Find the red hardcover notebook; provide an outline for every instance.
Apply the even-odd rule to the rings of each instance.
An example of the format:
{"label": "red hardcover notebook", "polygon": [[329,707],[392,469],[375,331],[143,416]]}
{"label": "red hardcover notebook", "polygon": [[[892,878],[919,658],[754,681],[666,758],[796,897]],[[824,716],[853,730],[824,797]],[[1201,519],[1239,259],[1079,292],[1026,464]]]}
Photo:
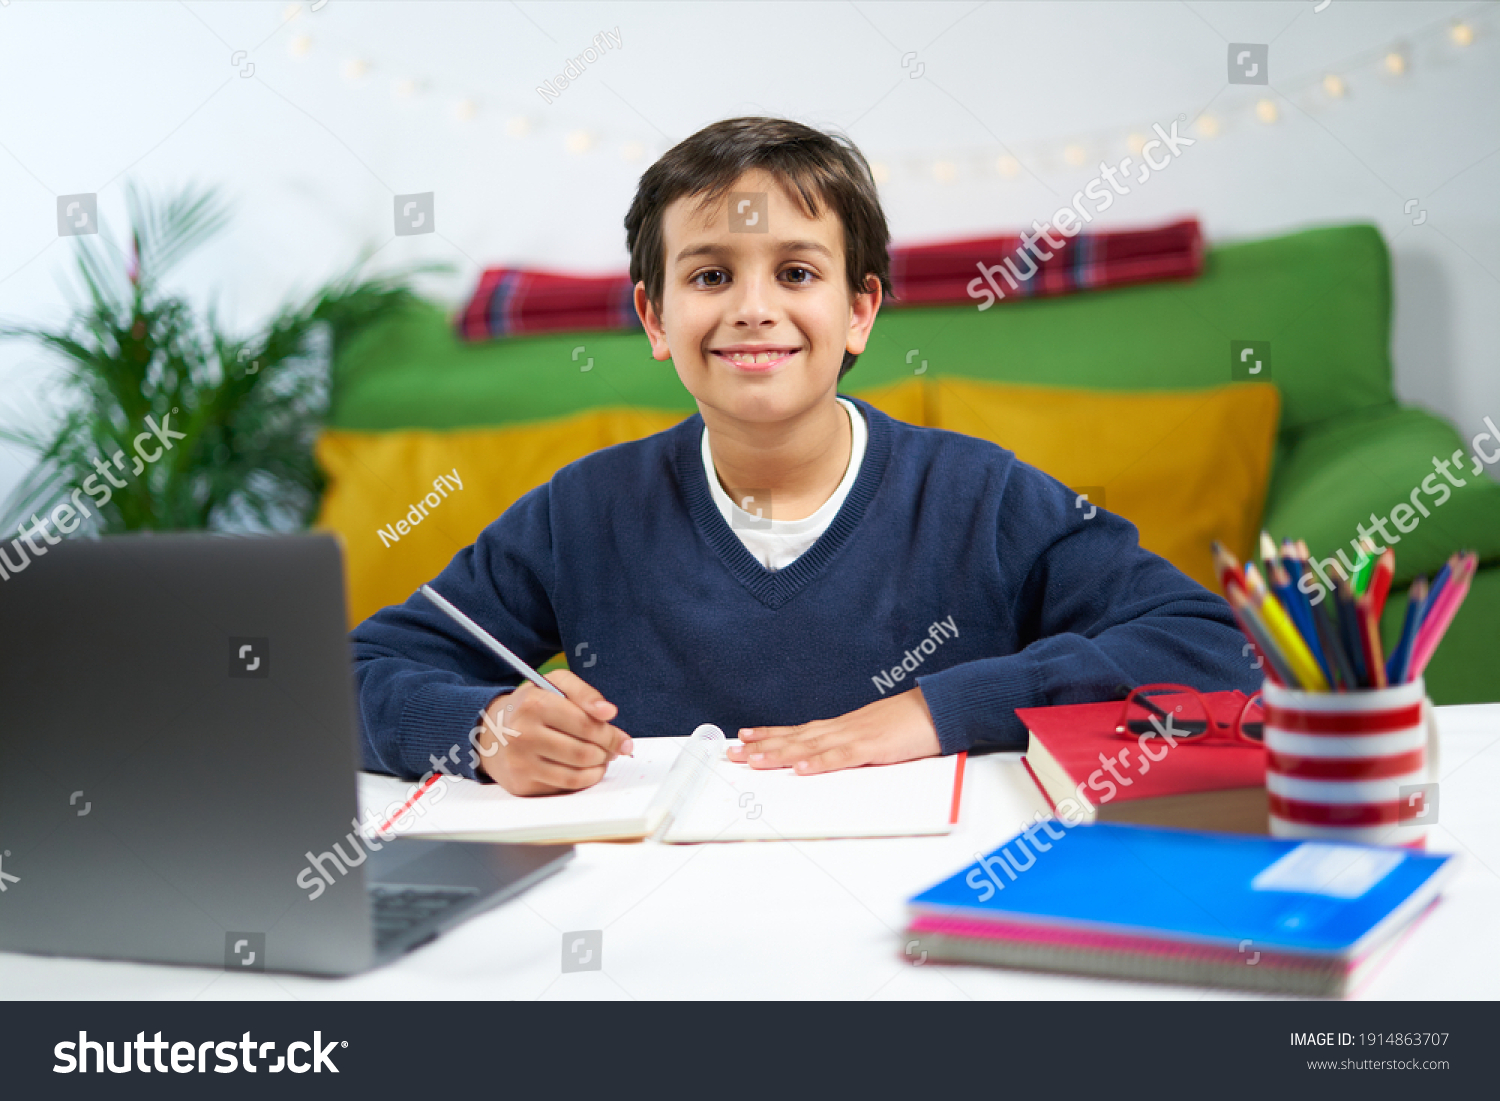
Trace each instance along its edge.
{"label": "red hardcover notebook", "polygon": [[[1031,734],[1024,763],[1056,814],[1072,820],[1118,822],[1260,834],[1269,833],[1265,777],[1265,750],[1256,744],[1219,742],[1194,745],[1194,739],[1178,740],[1172,746],[1159,736],[1120,736],[1113,731],[1123,705],[1118,701],[1015,710]],[[1203,693],[1216,721],[1232,722],[1247,699],[1241,692]],[[1059,805],[1070,798],[1077,809]]]}

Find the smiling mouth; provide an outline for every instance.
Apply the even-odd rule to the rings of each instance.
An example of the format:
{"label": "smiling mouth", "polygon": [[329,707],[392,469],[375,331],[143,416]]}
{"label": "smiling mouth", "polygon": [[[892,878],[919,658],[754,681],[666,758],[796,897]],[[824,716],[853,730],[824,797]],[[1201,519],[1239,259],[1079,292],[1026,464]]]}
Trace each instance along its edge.
{"label": "smiling mouth", "polygon": [[788,360],[801,349],[781,348],[762,351],[715,351],[711,353],[740,370],[762,371],[771,369]]}

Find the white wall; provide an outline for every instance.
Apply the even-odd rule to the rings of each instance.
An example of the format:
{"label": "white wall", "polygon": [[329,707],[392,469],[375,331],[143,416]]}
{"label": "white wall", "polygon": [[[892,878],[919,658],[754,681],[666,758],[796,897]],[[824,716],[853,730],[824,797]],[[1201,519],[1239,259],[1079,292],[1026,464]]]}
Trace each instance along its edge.
{"label": "white wall", "polygon": [[[1396,383],[1403,398],[1440,412],[1471,435],[1485,414],[1500,417],[1500,219],[1500,5],[1433,2],[1285,2],[1190,3],[365,3],[337,0],[289,19],[286,3],[0,3],[0,320],[56,321],[68,303],[74,242],[56,236],[56,195],[97,191],[106,231],[124,227],[124,181],[131,177],[161,192],[191,179],[224,185],[237,208],[233,226],[180,269],[179,283],[203,301],[214,291],[228,320],[248,328],[294,291],[306,291],[371,246],[381,267],[434,257],[457,262],[458,275],[424,284],[425,292],[457,303],[484,266],[509,262],[584,271],[624,268],[622,217],[645,164],[704,123],[741,113],[776,113],[847,131],[889,175],[881,189],[898,243],[1000,231],[1045,217],[1098,170],[1128,154],[1126,135],[1208,111],[1222,126],[1099,218],[1108,226],[1133,226],[1196,212],[1215,241],[1273,234],[1317,223],[1370,220],[1381,226],[1396,253]],[[0,342],[0,424],[41,424],[49,411],[44,385],[57,369],[29,345]],[[621,38],[550,105],[535,90],[601,33],[618,27]],[[1226,84],[1228,42],[1270,43],[1269,87]],[[393,195],[435,191],[436,234],[394,237]],[[28,457],[0,443],[0,495],[19,479]],[[1409,68],[1393,77],[1380,61],[1388,45],[1406,41]],[[1475,30],[1471,46],[1456,46],[1445,23],[1461,14]],[[1344,75],[1349,94],[1333,100],[1318,83],[1330,68]],[[1260,96],[1278,103],[1279,120],[1267,126],[1251,114]],[[1025,169],[1006,179],[996,162],[1009,149]],[[567,134],[593,134],[588,152],[568,152]],[[255,72],[242,78],[230,54],[243,48]],[[354,57],[371,65],[358,81],[341,70]],[[1082,146],[1086,167],[1066,163],[1067,145]],[[423,82],[414,95],[398,94],[402,78]],[[478,108],[467,120],[454,108],[466,97]]]}

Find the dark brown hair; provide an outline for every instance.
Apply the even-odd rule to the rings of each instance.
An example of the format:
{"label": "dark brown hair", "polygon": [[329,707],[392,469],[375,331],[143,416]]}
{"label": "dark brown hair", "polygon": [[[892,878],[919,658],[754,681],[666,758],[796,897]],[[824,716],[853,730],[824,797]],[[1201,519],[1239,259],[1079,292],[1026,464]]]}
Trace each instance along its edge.
{"label": "dark brown hair", "polygon": [[[844,257],[846,276],[853,293],[863,293],[867,275],[875,274],[888,298],[892,290],[889,273],[889,232],[869,166],[853,142],[843,135],[823,132],[790,120],[765,117],[742,117],[715,122],[674,146],[644,173],[624,222],[630,259],[629,275],[633,283],[644,283],[648,299],[660,313],[665,279],[665,249],[661,225],[665,209],[679,197],[701,195],[703,206],[722,198],[747,171],[761,169],[774,176],[814,219],[820,216],[820,203],[827,203],[842,221],[845,242]],[[845,351],[839,378],[852,367],[858,356]]]}

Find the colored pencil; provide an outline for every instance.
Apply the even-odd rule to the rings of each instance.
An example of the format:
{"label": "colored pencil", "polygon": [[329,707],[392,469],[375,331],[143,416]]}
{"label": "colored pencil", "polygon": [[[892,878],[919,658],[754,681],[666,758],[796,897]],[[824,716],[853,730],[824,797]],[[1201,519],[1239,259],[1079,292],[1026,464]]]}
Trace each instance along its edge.
{"label": "colored pencil", "polygon": [[1359,541],[1359,551],[1363,556],[1363,560],[1356,572],[1353,581],[1356,596],[1364,594],[1367,590],[1378,556],[1375,551],[1375,545],[1372,540],[1367,537],[1361,537]]}
{"label": "colored pencil", "polygon": [[1296,583],[1277,554],[1275,545],[1268,533],[1263,532],[1261,538],[1261,553],[1266,565],[1266,581],[1293,621],[1325,679],[1331,686],[1335,679],[1331,664],[1323,649],[1307,598],[1296,588]]}
{"label": "colored pencil", "polygon": [[1239,586],[1243,590],[1244,583],[1238,560],[1233,554],[1218,541],[1213,541],[1212,546],[1212,551],[1221,586],[1227,596],[1231,585]]}
{"label": "colored pencil", "polygon": [[1375,565],[1369,585],[1374,612],[1378,620],[1381,615],[1393,580],[1395,568],[1395,557],[1393,549],[1387,547]]}
{"label": "colored pencil", "polygon": [[1243,586],[1236,585],[1226,588],[1226,597],[1243,631],[1249,638],[1262,658],[1264,666],[1274,679],[1289,688],[1298,689],[1303,687],[1292,672],[1286,660],[1267,630],[1263,620]]}
{"label": "colored pencil", "polygon": [[1329,691],[1329,684],[1300,633],[1275,595],[1268,591],[1252,563],[1245,566],[1246,588],[1260,613],[1270,634],[1299,682],[1307,689],[1317,691]]}
{"label": "colored pencil", "polygon": [[1356,621],[1360,630],[1370,687],[1380,689],[1388,687],[1384,665],[1381,642],[1378,631],[1378,624],[1373,615],[1373,608],[1370,593],[1362,593],[1355,598]]}
{"label": "colored pencil", "polygon": [[1451,578],[1453,570],[1458,564],[1461,555],[1456,553],[1447,560],[1434,578],[1430,587],[1427,605],[1428,610],[1434,607]]}
{"label": "colored pencil", "polygon": [[1428,663],[1466,596],[1477,565],[1477,555],[1466,551],[1450,576],[1440,600],[1442,607],[1434,607],[1426,614],[1417,634],[1410,675],[1413,679],[1422,675]]}
{"label": "colored pencil", "polygon": [[1410,670],[1417,627],[1421,621],[1429,591],[1428,580],[1424,577],[1417,577],[1410,587],[1401,635],[1386,664],[1387,682],[1393,685],[1405,683]]}
{"label": "colored pencil", "polygon": [[1338,612],[1338,626],[1345,650],[1349,656],[1354,670],[1356,687],[1369,687],[1362,634],[1359,628],[1355,599],[1350,582],[1346,578],[1340,577],[1333,583]]}

